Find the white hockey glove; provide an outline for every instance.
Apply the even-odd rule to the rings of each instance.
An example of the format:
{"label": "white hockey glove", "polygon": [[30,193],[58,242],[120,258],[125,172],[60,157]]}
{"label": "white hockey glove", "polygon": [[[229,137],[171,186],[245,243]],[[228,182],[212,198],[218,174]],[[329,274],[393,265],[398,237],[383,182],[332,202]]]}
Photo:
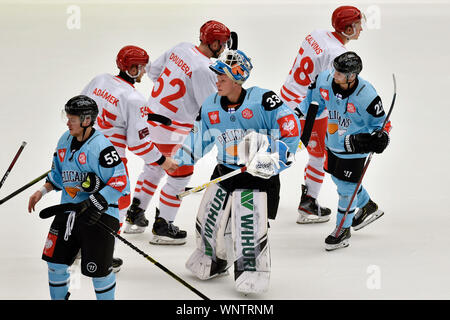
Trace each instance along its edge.
{"label": "white hockey glove", "polygon": [[239,143],[237,147],[238,160],[238,164],[245,164],[248,166],[258,152],[266,152],[269,146],[269,143],[267,135],[261,134],[254,131],[250,131],[252,132],[247,133]]}
{"label": "white hockey glove", "polygon": [[247,172],[254,176],[262,178],[267,179],[277,174],[280,167],[279,162],[279,153],[270,153],[265,151],[261,151],[256,153],[253,158],[247,166]]}

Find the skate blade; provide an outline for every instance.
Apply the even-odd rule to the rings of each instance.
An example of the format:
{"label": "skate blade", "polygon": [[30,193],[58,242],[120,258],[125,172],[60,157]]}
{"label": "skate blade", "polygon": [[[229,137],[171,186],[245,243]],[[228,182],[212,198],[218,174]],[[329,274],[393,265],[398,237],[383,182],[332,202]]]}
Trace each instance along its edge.
{"label": "skate blade", "polygon": [[333,251],[342,248],[348,247],[349,245],[349,240],[347,239],[345,240],[344,240],[340,243],[339,244],[335,244],[331,245],[332,244],[326,244],[325,246],[325,250],[328,251]]}
{"label": "skate blade", "polygon": [[327,222],[330,220],[330,216],[317,216],[309,214],[300,213],[296,222],[299,224],[307,224],[322,223]]}
{"label": "skate blade", "polygon": [[353,231],[357,231],[361,229],[370,224],[385,214],[383,213],[385,212],[378,210],[376,212],[370,215],[367,219],[357,226],[353,227]]}
{"label": "skate blade", "polygon": [[126,224],[124,229],[123,232],[125,234],[137,234],[144,233],[146,227],[142,227],[128,224]]}
{"label": "skate blade", "polygon": [[152,235],[152,236],[149,242],[150,244],[159,245],[182,245],[186,243],[186,239],[173,239],[169,237]]}

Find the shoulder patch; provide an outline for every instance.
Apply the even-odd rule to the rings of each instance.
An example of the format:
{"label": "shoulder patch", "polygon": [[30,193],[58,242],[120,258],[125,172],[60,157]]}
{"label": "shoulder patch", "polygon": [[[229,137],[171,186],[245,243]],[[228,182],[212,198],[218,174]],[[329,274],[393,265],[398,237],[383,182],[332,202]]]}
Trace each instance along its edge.
{"label": "shoulder patch", "polygon": [[119,156],[116,149],[112,146],[108,146],[100,152],[99,161],[100,165],[103,167],[107,168],[111,168],[116,166],[120,164],[122,161]]}
{"label": "shoulder patch", "polygon": [[376,118],[384,116],[385,114],[382,103],[381,99],[378,95],[369,105],[366,109],[366,111],[374,117]]}
{"label": "shoulder patch", "polygon": [[265,110],[270,111],[276,109],[282,105],[283,103],[281,99],[277,96],[277,94],[272,91],[268,91],[263,94],[262,101],[261,103]]}

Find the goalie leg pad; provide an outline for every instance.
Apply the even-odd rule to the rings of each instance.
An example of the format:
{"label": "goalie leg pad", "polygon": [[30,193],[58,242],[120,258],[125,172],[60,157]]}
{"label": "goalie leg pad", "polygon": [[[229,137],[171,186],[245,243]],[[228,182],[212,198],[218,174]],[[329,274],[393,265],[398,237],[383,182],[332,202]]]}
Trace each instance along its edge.
{"label": "goalie leg pad", "polygon": [[267,193],[254,190],[246,190],[238,189],[233,192],[232,199],[232,234],[235,259],[234,265],[235,287],[237,291],[245,293],[261,293],[266,292],[269,286],[271,265],[268,238],[267,202]]}
{"label": "goalie leg pad", "polygon": [[186,263],[186,268],[192,272],[200,279],[204,280],[212,278],[224,272],[230,267],[225,238],[225,234],[229,220],[231,204],[228,200],[229,196],[226,190],[215,184],[206,189],[199,208],[196,220],[196,242],[197,248]]}

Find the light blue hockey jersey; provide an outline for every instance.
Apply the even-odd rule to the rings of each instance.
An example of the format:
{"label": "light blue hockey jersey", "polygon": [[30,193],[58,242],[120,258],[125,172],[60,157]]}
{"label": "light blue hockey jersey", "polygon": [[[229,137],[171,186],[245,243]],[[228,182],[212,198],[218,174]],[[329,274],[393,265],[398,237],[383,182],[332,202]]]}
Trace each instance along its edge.
{"label": "light blue hockey jersey", "polygon": [[286,167],[288,152],[295,154],[298,147],[301,130],[298,118],[288,106],[272,91],[256,87],[246,89],[242,104],[234,109],[222,107],[221,102],[221,97],[216,93],[208,97],[204,102],[201,109],[201,120],[195,124],[198,130],[195,134],[191,134],[185,141],[183,147],[179,149],[174,158],[180,165],[192,165],[212,149],[215,144],[217,147],[217,162],[233,169],[239,169],[237,151],[237,146],[247,132],[252,130],[269,135],[270,146],[268,151],[280,153],[280,171]]}
{"label": "light blue hockey jersey", "polygon": [[360,133],[370,133],[381,128],[386,117],[383,107],[382,102],[375,89],[369,82],[358,76],[358,83],[353,89],[348,97],[343,97],[337,89],[337,85],[332,86],[334,71],[327,70],[318,75],[315,82],[311,84],[307,92],[306,98],[300,103],[299,108],[302,113],[306,116],[311,101],[315,101],[319,103],[319,109],[317,114],[319,114],[326,108],[328,111],[328,125],[326,139],[325,141],[328,148],[339,157],[344,158],[362,158],[368,156],[368,154],[352,154],[345,151],[345,136]]}
{"label": "light blue hockey jersey", "polygon": [[71,143],[74,138],[67,130],[59,140],[53,158],[52,168],[47,177],[54,187],[62,190],[61,203],[78,203],[88,198],[89,194],[81,190],[81,184],[85,179],[89,172],[93,172],[106,184],[99,192],[111,206],[108,207],[106,213],[118,219],[119,215],[117,204],[119,198],[130,193],[129,181],[124,164],[120,159],[115,149],[107,138],[99,131],[95,131],[91,137],[82,145],[80,149],[72,153],[71,148]]}

